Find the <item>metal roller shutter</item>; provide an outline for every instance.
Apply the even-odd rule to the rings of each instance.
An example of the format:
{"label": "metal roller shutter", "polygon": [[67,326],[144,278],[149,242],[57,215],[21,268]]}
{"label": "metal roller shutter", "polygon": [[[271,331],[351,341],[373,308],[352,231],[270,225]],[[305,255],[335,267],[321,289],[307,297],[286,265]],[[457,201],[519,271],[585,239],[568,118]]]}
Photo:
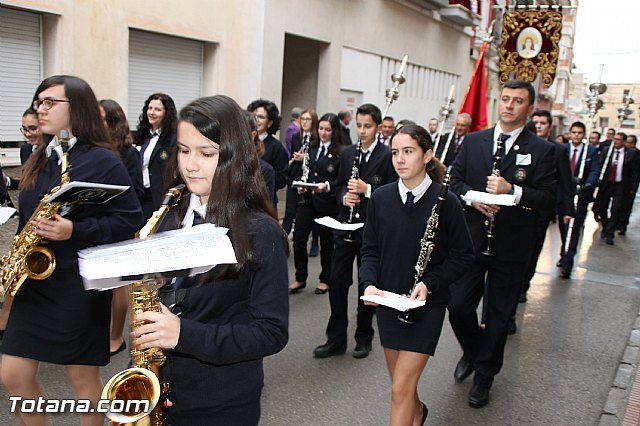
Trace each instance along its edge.
{"label": "metal roller shutter", "polygon": [[22,114],[28,107],[35,91],[41,79],[41,42],[40,15],[6,8],[1,8],[0,13],[0,140],[4,142],[13,142],[22,141],[23,137],[19,131]]}
{"label": "metal roller shutter", "polygon": [[203,73],[203,42],[131,29],[129,35],[128,120],[133,129],[137,128],[138,119],[145,101],[151,93],[162,92],[172,97],[178,110],[191,101],[201,96]]}

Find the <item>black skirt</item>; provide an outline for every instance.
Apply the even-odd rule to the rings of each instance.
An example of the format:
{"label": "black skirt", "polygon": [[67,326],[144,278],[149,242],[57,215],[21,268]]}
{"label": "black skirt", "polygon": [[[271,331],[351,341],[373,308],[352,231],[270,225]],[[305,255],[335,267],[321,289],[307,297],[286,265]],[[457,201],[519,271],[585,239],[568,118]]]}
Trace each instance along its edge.
{"label": "black skirt", "polygon": [[66,273],[56,270],[48,279],[41,281],[26,280],[13,302],[1,349],[4,354],[56,364],[68,365],[72,364],[104,366],[109,363],[109,346],[111,291],[85,291],[79,274],[70,272]]}
{"label": "black skirt", "polygon": [[378,306],[376,313],[379,332],[381,343],[384,348],[398,350],[408,351],[427,354],[432,356],[435,352],[442,330],[446,308],[446,304],[440,304],[430,305],[428,304],[423,307],[414,310],[415,323],[411,324],[407,324],[397,319],[402,312],[383,306]]}

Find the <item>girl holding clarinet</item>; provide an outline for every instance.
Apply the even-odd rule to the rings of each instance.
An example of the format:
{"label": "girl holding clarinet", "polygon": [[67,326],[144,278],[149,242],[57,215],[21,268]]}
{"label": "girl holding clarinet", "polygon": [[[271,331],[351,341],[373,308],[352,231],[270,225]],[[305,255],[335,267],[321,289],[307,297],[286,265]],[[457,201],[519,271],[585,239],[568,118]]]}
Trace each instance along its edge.
{"label": "girl holding clarinet", "polygon": [[[446,183],[441,185],[444,168],[433,156],[433,144],[426,129],[416,124],[406,124],[394,134],[390,144],[393,165],[400,179],[377,190],[369,201],[363,239],[360,285],[365,295],[384,295],[383,290],[401,294],[410,294],[411,299],[426,300],[425,306],[412,310],[412,324],[399,319],[400,312],[377,304],[377,317],[379,332],[392,385],[390,425],[423,425],[429,411],[417,394],[417,384],[429,358],[434,354],[441,332],[449,295],[449,287],[463,272],[473,259],[472,243],[460,203],[454,194],[448,194]],[[425,238],[427,225],[435,229],[435,238],[431,234],[432,251],[428,257],[422,276],[414,276],[415,266],[421,250],[421,238]],[[430,220],[432,213],[438,214],[438,221]]]}

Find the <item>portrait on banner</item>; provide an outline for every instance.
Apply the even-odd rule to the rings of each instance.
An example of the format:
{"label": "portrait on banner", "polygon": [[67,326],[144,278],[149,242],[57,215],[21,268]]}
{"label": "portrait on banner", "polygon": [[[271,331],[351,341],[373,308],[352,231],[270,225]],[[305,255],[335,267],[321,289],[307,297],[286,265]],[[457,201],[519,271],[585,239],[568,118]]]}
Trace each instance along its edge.
{"label": "portrait on banner", "polygon": [[499,79],[503,84],[511,78],[533,82],[540,75],[541,82],[547,87],[551,85],[555,77],[557,63],[559,55],[559,44],[562,27],[562,13],[548,10],[530,10],[526,11],[505,12],[503,18],[501,37],[499,68]]}

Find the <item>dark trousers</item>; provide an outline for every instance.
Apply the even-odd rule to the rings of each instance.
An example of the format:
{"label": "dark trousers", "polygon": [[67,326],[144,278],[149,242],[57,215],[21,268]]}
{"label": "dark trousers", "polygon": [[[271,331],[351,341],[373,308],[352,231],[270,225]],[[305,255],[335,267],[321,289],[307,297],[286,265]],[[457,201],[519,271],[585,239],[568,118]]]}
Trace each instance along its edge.
{"label": "dark trousers", "polygon": [[629,219],[632,212],[633,205],[636,195],[635,191],[634,193],[624,195],[621,204],[619,218],[616,229],[626,232],[626,229],[629,223]]}
{"label": "dark trousers", "polygon": [[293,226],[294,219],[296,218],[296,213],[299,199],[300,199],[296,188],[287,185],[286,198],[285,211],[282,226],[286,233],[286,235],[290,233]]}
{"label": "dark trousers", "polygon": [[[344,238],[348,233],[341,231],[334,231],[334,247],[331,282],[329,289],[329,294],[331,313],[326,331],[328,342],[342,342],[347,340],[348,314],[348,299],[349,289],[353,282],[353,263],[356,258],[358,269],[361,264],[361,229],[353,233],[358,241],[351,243],[345,242]],[[363,294],[358,290],[357,325],[355,336],[356,342],[360,344],[370,344],[374,335],[372,323],[375,307],[365,305],[360,298]]]}
{"label": "dark trousers", "polygon": [[[516,304],[525,270],[526,262],[506,262],[478,254],[475,261],[462,278],[451,287],[451,299],[448,307],[450,323],[466,357],[472,361],[476,374],[473,382],[482,386],[491,386],[494,377],[502,367],[509,320]],[[477,310],[479,302],[485,292],[485,286],[487,286],[486,319],[484,332],[479,328]]]}
{"label": "dark trousers", "polygon": [[153,202],[153,200],[151,188],[145,188],[144,195],[142,201],[142,207],[145,220],[148,220],[156,209],[156,207]]}
{"label": "dark trousers", "polygon": [[547,230],[550,222],[548,219],[540,219],[536,221],[535,230],[532,243],[532,249],[531,254],[526,264],[522,290],[521,291],[526,293],[529,289],[531,280],[535,274],[536,268],[542,248],[543,248]]}
{"label": "dark trousers", "polygon": [[617,227],[618,222],[620,218],[622,203],[624,196],[622,183],[619,182],[614,184],[608,183],[601,187],[596,208],[598,216],[600,217],[601,223],[606,236],[612,238]]}
{"label": "dark trousers", "polygon": [[319,277],[320,281],[331,286],[331,277],[332,259],[334,250],[333,245],[333,229],[326,227],[315,224],[314,219],[327,215],[321,214],[314,209],[312,203],[297,206],[297,210],[293,237],[294,259],[294,264],[296,269],[295,276],[296,281],[303,282],[307,280],[308,276],[308,257],[307,244],[312,228],[316,225],[320,240],[320,256],[322,269]]}
{"label": "dark trousers", "polygon": [[561,236],[561,247],[562,269],[566,272],[571,272],[574,264],[574,258],[576,253],[580,238],[582,234],[588,209],[588,205],[592,198],[580,196],[576,208],[575,217],[571,234],[571,240],[567,249],[566,245],[566,241],[569,224],[565,224],[563,218],[559,218],[558,223]]}

